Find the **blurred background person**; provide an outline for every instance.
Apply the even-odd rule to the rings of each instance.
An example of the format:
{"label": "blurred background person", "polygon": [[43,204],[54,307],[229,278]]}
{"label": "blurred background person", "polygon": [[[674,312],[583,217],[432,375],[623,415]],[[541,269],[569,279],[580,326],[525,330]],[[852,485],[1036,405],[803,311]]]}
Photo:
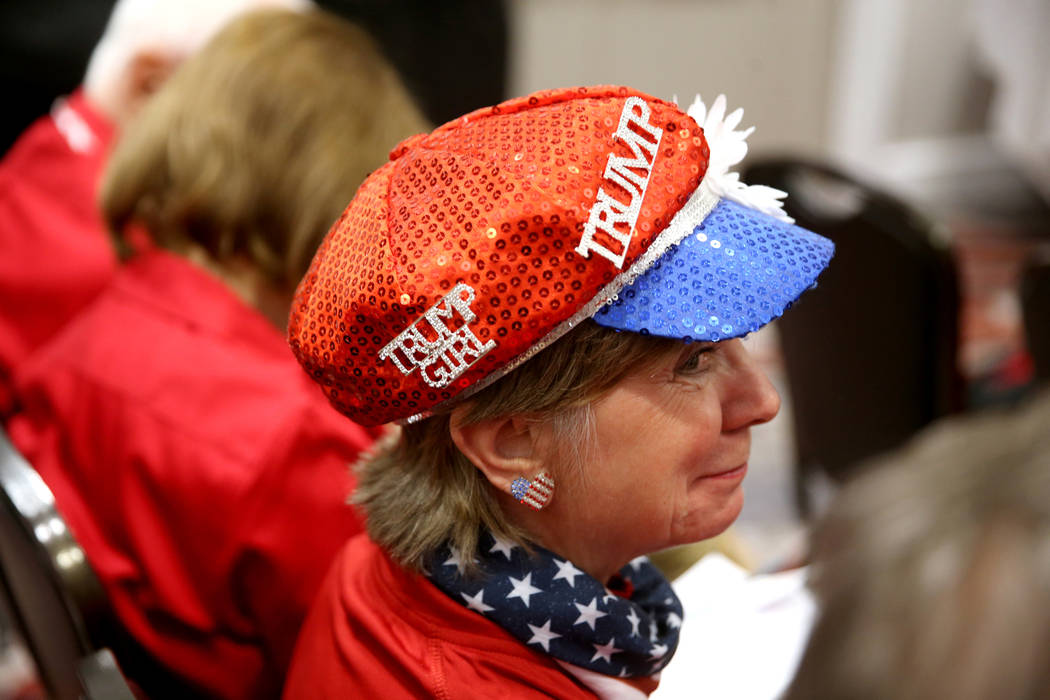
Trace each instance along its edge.
{"label": "blurred background person", "polygon": [[[289,352],[282,336],[294,283],[303,275],[319,241],[367,173],[386,160],[389,145],[426,127],[395,73],[363,31],[325,12],[272,10],[238,17],[176,71],[122,134],[101,186],[103,213],[127,261],[90,305],[15,370],[14,385],[22,409],[7,425],[12,441],[44,478],[103,585],[121,623],[147,655],[186,686],[145,687],[148,695],[257,698],[277,695],[298,627],[336,548],[361,526],[346,500],[353,484],[347,467],[372,436],[335,413]],[[143,249],[130,243],[140,232],[156,244]],[[125,663],[125,671],[136,681],[136,665]]]}
{"label": "blurred background person", "polygon": [[874,465],[841,491],[815,532],[812,583],[822,609],[788,696],[788,700],[886,699],[909,700],[1033,700],[1050,697],[1050,435],[1050,393],[1043,393],[1017,411],[949,420],[934,427],[899,454]]}
{"label": "blurred background person", "polygon": [[[496,103],[503,98],[508,63],[509,5],[503,0],[443,0],[440,4],[423,0],[321,0],[315,4],[356,23],[374,36],[429,120],[438,124],[478,107]],[[0,118],[0,154],[4,153],[27,126],[50,108],[57,96],[70,94],[83,82],[84,70],[116,4],[127,4],[127,0],[42,0],[32,3],[0,3],[0,89],[9,99]],[[173,3],[151,0],[138,5],[151,9],[155,16],[192,12],[225,13],[230,1]],[[309,0],[295,2],[256,0],[256,4],[295,6],[309,4]],[[206,40],[206,22],[202,22],[197,47]],[[459,38],[454,43],[442,40],[452,32]],[[249,7],[253,2],[240,0],[231,4]]]}
{"label": "blurred background person", "polygon": [[[9,384],[12,368],[60,328],[99,292],[115,271],[116,260],[97,206],[98,184],[115,133],[129,125],[146,102],[181,61],[195,52],[230,19],[251,8],[270,5],[304,9],[309,0],[191,0],[175,3],[152,0],[122,0],[115,5],[104,32],[88,62],[82,88],[55,102],[52,111],[27,128],[0,163],[0,407],[0,418],[14,410]],[[89,11],[104,11],[104,7],[92,3],[71,14],[75,18]],[[16,102],[28,96],[16,92],[8,97]],[[19,61],[18,71],[27,72],[26,61]]]}

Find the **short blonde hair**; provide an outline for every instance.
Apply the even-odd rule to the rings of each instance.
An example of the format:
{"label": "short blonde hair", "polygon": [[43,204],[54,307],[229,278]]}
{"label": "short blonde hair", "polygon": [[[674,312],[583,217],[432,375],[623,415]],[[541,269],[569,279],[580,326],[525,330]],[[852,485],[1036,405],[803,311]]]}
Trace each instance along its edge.
{"label": "short blonde hair", "polygon": [[401,139],[428,128],[397,76],[363,30],[323,11],[264,10],[246,14],[230,24],[183,65],[145,107],[122,137],[107,169],[102,189],[102,210],[125,255],[129,251],[123,235],[129,223],[142,224],[157,243],[177,251],[196,243],[218,262],[241,256],[258,265],[273,282],[291,288],[302,277],[324,233],[339,216],[368,172],[385,162],[390,149]]}
{"label": "short blonde hair", "polygon": [[[447,542],[471,563],[481,530],[486,528],[499,537],[527,546],[526,535],[505,520],[488,479],[457,448],[450,434],[450,407],[419,423],[411,424],[357,465],[358,485],[353,501],[366,511],[368,534],[402,566],[420,571],[427,557]],[[587,320],[520,367],[466,400],[468,407],[462,423],[467,425],[505,415],[522,415],[550,426],[557,453],[549,456],[573,467],[581,462],[589,441],[593,439],[591,404],[631,372],[643,369],[677,345],[677,341],[610,330]]]}
{"label": "short blonde hair", "polygon": [[786,698],[793,700],[850,700],[950,698],[956,700],[1046,698],[1050,690],[1047,650],[1050,646],[1050,430],[1050,391],[1019,411],[960,417],[940,423],[900,452],[876,462],[845,486],[815,531],[811,585],[820,600],[821,613],[810,636],[807,648]]}

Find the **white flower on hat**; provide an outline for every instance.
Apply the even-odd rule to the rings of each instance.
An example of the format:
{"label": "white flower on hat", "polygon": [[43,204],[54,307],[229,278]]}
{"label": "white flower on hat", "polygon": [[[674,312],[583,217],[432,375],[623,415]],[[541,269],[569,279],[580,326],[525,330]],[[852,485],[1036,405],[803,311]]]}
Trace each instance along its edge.
{"label": "white flower on hat", "polygon": [[716,98],[709,109],[698,94],[687,112],[703,129],[710,151],[710,159],[702,184],[718,196],[728,198],[738,203],[790,223],[794,222],[783,209],[783,200],[788,194],[778,189],[762,185],[747,185],[741,181],[738,172],[731,172],[730,168],[741,162],[747,153],[747,138],[755,128],[737,129],[743,117],[743,109],[739,108],[726,115],[726,96],[722,93]]}

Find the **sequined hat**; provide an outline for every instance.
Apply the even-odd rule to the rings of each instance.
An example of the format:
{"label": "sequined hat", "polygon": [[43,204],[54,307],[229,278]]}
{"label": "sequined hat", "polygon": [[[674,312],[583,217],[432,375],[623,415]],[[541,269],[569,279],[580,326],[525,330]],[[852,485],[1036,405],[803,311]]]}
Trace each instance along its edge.
{"label": "sequined hat", "polygon": [[686,114],[676,105],[623,87],[598,86],[541,92],[474,112],[396,146],[388,162],[368,177],[324,240],[297,291],[289,324],[289,342],[300,363],[321,385],[335,407],[362,425],[417,418],[467,390],[474,391],[513,369],[587,317],[611,328],[689,340],[720,340],[744,335],[773,320],[813,282],[832,256],[832,243],[795,225],[781,212],[780,191],[743,185],[728,168],[743,158],[749,131],[736,130],[743,112],[726,113],[722,96],[708,110],[699,97]]}

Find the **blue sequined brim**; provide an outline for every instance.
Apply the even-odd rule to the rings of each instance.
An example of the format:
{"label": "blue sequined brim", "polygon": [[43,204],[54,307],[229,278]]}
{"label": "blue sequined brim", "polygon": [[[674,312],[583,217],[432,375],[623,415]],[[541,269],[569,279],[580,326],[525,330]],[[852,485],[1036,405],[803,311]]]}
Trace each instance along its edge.
{"label": "blue sequined brim", "polygon": [[812,286],[833,255],[835,245],[825,237],[723,198],[693,232],[655,261],[652,266],[619,292],[617,300],[601,308],[592,319],[605,327],[691,341],[717,341],[743,336],[779,317],[804,291]]}

